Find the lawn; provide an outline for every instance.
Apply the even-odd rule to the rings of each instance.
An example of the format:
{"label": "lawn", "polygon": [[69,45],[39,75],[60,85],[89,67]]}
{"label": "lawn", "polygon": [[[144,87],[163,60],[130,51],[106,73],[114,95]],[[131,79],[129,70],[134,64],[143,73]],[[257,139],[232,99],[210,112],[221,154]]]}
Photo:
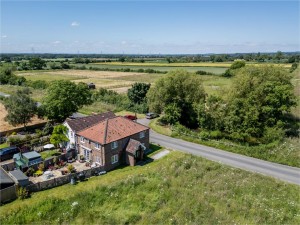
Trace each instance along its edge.
{"label": "lawn", "polygon": [[[0,92],[2,92],[8,94],[12,94],[16,92],[17,90],[21,90],[25,88],[26,87],[14,85],[0,85]],[[41,101],[41,100],[45,93],[45,90],[38,89],[34,89],[30,87],[29,88],[32,93],[31,96],[35,101]]]}
{"label": "lawn", "polygon": [[41,156],[44,160],[50,157],[54,156],[61,155],[61,154],[58,149],[54,149],[52,150],[48,150],[41,152],[40,151]]}
{"label": "lawn", "polygon": [[117,169],[103,176],[93,177],[86,181],[73,186],[69,184],[33,194],[31,198],[24,200],[17,200],[0,207],[1,224],[296,224],[300,223],[299,187],[257,174],[244,171],[206,160],[202,158],[178,152],[172,152],[165,157],[144,166],[128,167]]}

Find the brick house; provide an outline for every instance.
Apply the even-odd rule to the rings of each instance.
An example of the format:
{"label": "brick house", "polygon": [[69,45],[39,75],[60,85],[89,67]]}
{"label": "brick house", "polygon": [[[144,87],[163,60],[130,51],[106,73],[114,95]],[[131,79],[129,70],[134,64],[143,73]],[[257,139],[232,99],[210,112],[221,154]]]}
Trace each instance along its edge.
{"label": "brick house", "polygon": [[62,124],[67,127],[68,131],[66,135],[68,137],[69,141],[66,145],[67,149],[76,147],[76,143],[75,134],[80,131],[87,128],[108,118],[112,118],[116,116],[113,112],[105,112],[107,113],[95,114],[89,116],[73,119],[69,118]]}
{"label": "brick house", "polygon": [[138,161],[143,159],[144,151],[149,148],[149,129],[148,127],[120,116],[117,116],[112,118],[108,118],[96,124],[77,133],[76,134],[76,138],[77,148],[80,155],[84,156],[86,160],[90,160],[95,163],[101,166],[106,170],[111,170],[124,163],[134,166]]}

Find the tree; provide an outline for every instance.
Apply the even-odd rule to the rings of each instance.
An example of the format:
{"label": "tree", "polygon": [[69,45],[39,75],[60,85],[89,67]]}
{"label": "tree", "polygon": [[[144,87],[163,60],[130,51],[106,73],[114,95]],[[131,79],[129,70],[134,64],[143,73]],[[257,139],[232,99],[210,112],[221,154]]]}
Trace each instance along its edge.
{"label": "tree", "polygon": [[46,94],[42,101],[43,103],[41,107],[41,111],[43,115],[47,117],[48,119],[60,122],[64,121],[67,117],[71,115],[84,105],[92,104],[91,97],[91,93],[86,84],[84,83],[80,83],[77,85],[71,81],[59,80],[57,81],[53,81],[46,90]]}
{"label": "tree", "polygon": [[244,67],[245,67],[246,64],[245,61],[237,60],[239,61],[235,61],[230,67],[230,69],[238,69]]}
{"label": "tree", "polygon": [[296,105],[295,95],[293,93],[293,86],[291,83],[291,76],[282,68],[267,66],[261,67],[245,67],[239,70],[234,81],[229,98],[226,118],[224,119],[226,132],[234,136],[239,135],[240,139],[245,140],[250,137],[259,138],[263,136],[266,129],[272,127],[278,127],[282,128],[285,123],[285,114],[290,111],[292,107]]}
{"label": "tree", "polygon": [[246,66],[245,61],[237,60],[239,61],[235,61],[230,67],[230,68],[225,71],[222,75],[222,76],[226,77],[230,77],[234,76],[235,72],[233,71],[241,68]]}
{"label": "tree", "polygon": [[31,58],[29,61],[29,67],[33,70],[41,70],[44,68],[42,67],[46,67],[46,61],[45,61],[42,59],[38,57],[33,57],[35,58]]}
{"label": "tree", "polygon": [[54,126],[54,128],[50,138],[50,143],[51,143],[58,147],[59,144],[65,142],[69,141],[69,140],[66,135],[67,135],[68,129],[63,125],[56,125],[58,126]]}
{"label": "tree", "polygon": [[164,110],[164,114],[165,114],[162,119],[164,121],[167,123],[172,125],[178,122],[180,118],[181,114],[181,109],[174,103],[170,103],[172,104],[167,105]]}
{"label": "tree", "polygon": [[140,104],[146,101],[146,95],[148,91],[150,88],[151,84],[141,83],[140,83],[137,82],[132,85],[132,88],[128,89],[127,95],[131,102],[135,104]]}
{"label": "tree", "polygon": [[36,102],[32,99],[29,96],[31,92],[30,92],[28,88],[22,90],[18,90],[15,94],[13,94],[8,98],[4,101],[4,105],[8,113],[8,114],[5,118],[5,120],[9,122],[11,125],[16,126],[22,124],[24,125],[24,129],[26,130],[26,124],[31,121],[31,119],[35,114],[37,110]]}
{"label": "tree", "polygon": [[125,63],[125,57],[121,57],[120,56],[119,61],[123,63],[124,61]]}
{"label": "tree", "polygon": [[175,104],[179,108],[180,114],[179,122],[184,125],[193,128],[197,127],[197,114],[194,106],[200,102],[204,100],[205,96],[204,90],[200,76],[190,73],[184,70],[175,70],[177,71],[172,71],[158,80],[154,88],[150,89],[147,95],[148,102],[150,110],[159,113],[165,111],[165,107],[171,104]]}

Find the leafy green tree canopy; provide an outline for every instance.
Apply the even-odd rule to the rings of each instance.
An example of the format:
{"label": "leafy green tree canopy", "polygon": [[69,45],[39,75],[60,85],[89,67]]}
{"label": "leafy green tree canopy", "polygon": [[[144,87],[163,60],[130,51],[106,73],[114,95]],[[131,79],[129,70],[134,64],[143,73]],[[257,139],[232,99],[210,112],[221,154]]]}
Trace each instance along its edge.
{"label": "leafy green tree canopy", "polygon": [[70,81],[62,80],[57,81],[53,81],[50,85],[46,90],[46,94],[43,100],[43,103],[41,107],[42,114],[48,118],[48,119],[60,122],[64,121],[67,117],[71,115],[84,105],[92,104],[91,97],[91,93],[86,84],[82,83],[76,84]]}
{"label": "leafy green tree canopy", "polygon": [[68,129],[63,125],[58,125],[54,127],[52,134],[50,138],[50,143],[51,143],[57,146],[61,143],[69,141],[69,140],[66,135],[67,135]]}
{"label": "leafy green tree canopy", "polygon": [[146,95],[148,91],[150,88],[151,84],[141,83],[135,83],[131,86],[133,87],[129,89],[127,93],[128,97],[130,100],[132,102],[136,104],[140,104],[144,102],[146,99]]}
{"label": "leafy green tree canopy", "polygon": [[22,90],[18,90],[15,94],[12,94],[9,98],[5,99],[4,104],[5,107],[8,113],[8,114],[5,118],[5,120],[9,122],[11,125],[16,126],[22,124],[23,124],[25,129],[26,129],[26,124],[31,121],[31,119],[35,114],[37,110],[36,102],[32,99],[30,97],[30,90],[27,88]]}
{"label": "leafy green tree canopy", "polygon": [[225,128],[227,132],[232,134],[235,133],[243,136],[244,137],[262,137],[266,128],[268,127],[283,126],[285,113],[290,112],[291,108],[296,105],[296,99],[293,93],[293,86],[291,83],[291,77],[285,69],[272,66],[264,66],[260,67],[245,67],[237,72],[229,97],[228,108],[227,107],[228,113],[225,119]]}
{"label": "leafy green tree canopy", "polygon": [[230,69],[238,69],[244,67],[245,67],[246,64],[245,61],[237,60],[239,61],[235,61],[230,67]]}
{"label": "leafy green tree canopy", "polygon": [[180,113],[179,122],[189,127],[197,127],[197,115],[195,111],[194,106],[203,101],[205,97],[204,87],[203,89],[201,77],[183,70],[176,70],[170,72],[165,76],[158,80],[153,88],[148,91],[147,97],[150,110],[159,113],[164,112],[166,107],[171,104],[175,104],[177,106]]}
{"label": "leafy green tree canopy", "polygon": [[31,58],[29,61],[29,67],[33,70],[42,70],[44,66],[45,68],[46,66],[46,61],[38,57],[33,57],[35,58]]}

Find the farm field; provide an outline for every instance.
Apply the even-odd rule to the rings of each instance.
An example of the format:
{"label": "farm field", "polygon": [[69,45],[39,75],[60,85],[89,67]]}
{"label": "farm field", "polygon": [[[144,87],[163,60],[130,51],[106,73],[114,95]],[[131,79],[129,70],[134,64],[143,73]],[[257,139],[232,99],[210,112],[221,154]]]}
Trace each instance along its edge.
{"label": "farm field", "polygon": [[50,81],[62,79],[67,80],[71,80],[77,83],[79,82],[92,83],[96,84],[96,88],[101,88],[100,87],[116,91],[120,93],[126,92],[128,88],[130,88],[133,83],[138,82],[143,82],[154,83],[156,79],[162,76],[161,74],[149,74],[143,73],[125,72],[103,71],[78,70],[77,70],[59,70],[55,71],[37,71],[17,73],[17,75],[23,75],[26,79],[31,80],[39,80],[41,79],[46,81]]}
{"label": "farm field", "polygon": [[[6,131],[8,130],[12,130],[14,129],[23,127],[23,125],[20,125],[15,127],[11,125],[7,122],[4,119],[7,114],[7,112],[3,104],[1,102],[0,104],[0,124],[1,124],[0,128],[0,132]],[[35,116],[30,123],[27,124],[27,126],[28,126],[40,123],[46,122],[46,120],[39,119]]]}
{"label": "farm field", "polygon": [[[21,90],[25,88],[25,87],[13,85],[0,85],[0,92],[2,92],[8,94],[12,94],[16,92],[17,90]],[[38,89],[34,89],[30,87],[29,88],[32,93],[31,96],[35,101],[41,101],[43,96],[44,96],[45,92],[44,90]]]}
{"label": "farm field", "polygon": [[173,151],[163,158],[143,166],[125,167],[114,170],[103,176],[91,178],[87,181],[73,185],[69,184],[32,194],[31,198],[23,200],[17,200],[0,207],[0,219],[3,224],[103,224],[227,224],[300,224],[299,187],[257,174],[233,168],[195,156]]}
{"label": "farm field", "polygon": [[[151,74],[143,73],[125,72],[103,71],[77,70],[58,70],[56,71],[35,71],[18,73],[16,74],[24,76],[27,80],[37,80],[41,79],[47,81],[51,81],[60,79],[71,80],[77,83],[82,82],[88,83],[92,82],[96,84],[96,88],[100,88],[100,87],[116,91],[120,93],[125,93],[130,88],[133,83],[137,82],[141,82],[150,83],[153,85],[156,80],[165,75],[163,74]],[[217,94],[221,95],[223,89],[230,87],[232,80],[228,78],[223,77],[214,75],[201,75],[203,83],[205,89],[208,94]],[[10,93],[14,90],[9,88],[3,88],[2,92]],[[35,97],[37,91],[33,91],[33,97]],[[2,89],[0,86],[0,91]]]}
{"label": "farm field", "polygon": [[[158,64],[163,66],[144,65],[142,64],[133,65],[121,64],[112,64],[96,63],[92,63],[94,64],[89,64],[88,68],[89,67],[100,68],[105,69],[103,68],[116,69],[127,68],[136,70],[141,69],[151,69],[161,71],[169,71],[177,69],[184,69],[188,71],[189,72],[195,72],[200,70],[217,74],[221,74],[224,73],[227,68],[225,67],[202,66],[177,66],[173,66],[173,64]],[[82,66],[86,64],[78,64],[78,66]],[[150,64],[154,64],[152,63],[147,63]]]}
{"label": "farm field", "polygon": [[[133,66],[150,66],[157,67],[155,66],[162,67],[171,67],[169,66],[176,67],[220,67],[229,68],[230,66],[233,62],[223,62],[217,63],[207,62],[187,63],[167,63],[147,62],[142,63],[138,62],[104,62],[102,63],[96,63],[94,64],[109,65],[119,65],[126,66],[124,65]],[[264,63],[257,63],[253,62],[249,63],[248,62],[245,64],[249,65],[253,65],[257,66],[262,65],[271,65],[282,66],[288,68],[292,67],[291,66],[291,64],[284,64]]]}

